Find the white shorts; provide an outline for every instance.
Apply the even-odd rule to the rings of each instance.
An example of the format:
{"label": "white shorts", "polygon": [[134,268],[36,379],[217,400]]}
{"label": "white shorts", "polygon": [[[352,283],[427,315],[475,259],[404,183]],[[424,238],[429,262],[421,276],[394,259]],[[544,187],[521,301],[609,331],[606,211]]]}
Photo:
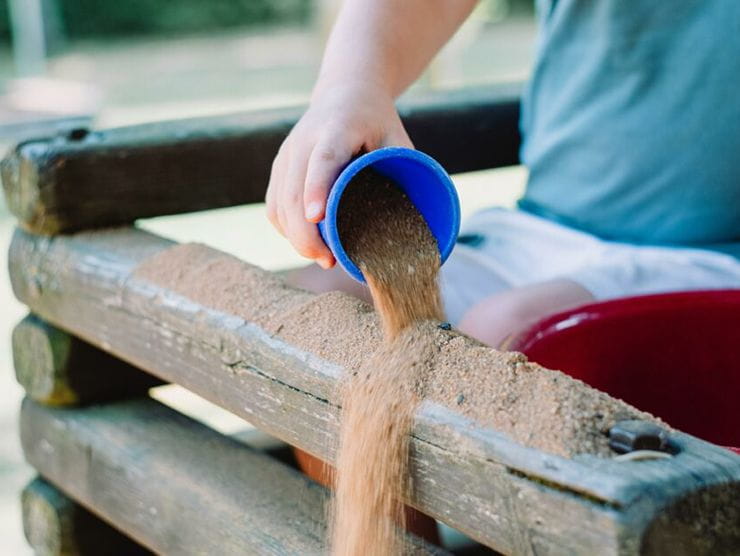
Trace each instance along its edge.
{"label": "white shorts", "polygon": [[569,279],[584,287],[598,300],[645,294],[692,290],[740,288],[740,261],[732,256],[702,249],[643,246],[602,240],[594,236],[518,210],[491,208],[475,214],[463,224],[458,243],[442,268],[440,281],[447,317],[451,323],[457,324],[468,309],[486,297],[508,289],[559,279]]}

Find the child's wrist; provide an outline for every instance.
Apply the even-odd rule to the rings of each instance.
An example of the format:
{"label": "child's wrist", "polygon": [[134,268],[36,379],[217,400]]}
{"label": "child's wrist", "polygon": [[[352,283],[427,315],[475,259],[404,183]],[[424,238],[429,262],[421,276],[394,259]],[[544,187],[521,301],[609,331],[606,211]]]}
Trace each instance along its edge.
{"label": "child's wrist", "polygon": [[367,97],[372,95],[379,99],[385,97],[393,101],[394,95],[391,87],[383,78],[369,76],[368,73],[352,71],[340,73],[336,72],[322,72],[316,82],[311,95],[311,103],[329,96],[358,96]]}

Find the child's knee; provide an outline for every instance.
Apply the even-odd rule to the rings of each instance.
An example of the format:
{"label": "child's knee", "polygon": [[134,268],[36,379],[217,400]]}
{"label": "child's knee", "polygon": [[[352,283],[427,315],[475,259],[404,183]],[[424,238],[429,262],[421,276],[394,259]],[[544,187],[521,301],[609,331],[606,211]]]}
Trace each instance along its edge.
{"label": "child's knee", "polygon": [[311,265],[290,271],[285,274],[285,280],[288,285],[310,291],[314,293],[322,293],[334,291],[341,291],[357,297],[367,302],[371,302],[367,288],[363,285],[353,279],[338,266],[330,270],[324,270],[316,264]]}
{"label": "child's knee", "polygon": [[472,307],[464,316],[459,325],[460,330],[494,347],[506,347],[508,340],[546,316],[589,302],[594,299],[590,292],[575,282],[565,279],[561,279],[506,291],[487,298]]}
{"label": "child's knee", "polygon": [[513,292],[505,292],[486,299],[475,305],[463,316],[458,327],[464,333],[494,347],[499,347],[512,335],[522,330],[531,320],[532,307],[531,301]]}

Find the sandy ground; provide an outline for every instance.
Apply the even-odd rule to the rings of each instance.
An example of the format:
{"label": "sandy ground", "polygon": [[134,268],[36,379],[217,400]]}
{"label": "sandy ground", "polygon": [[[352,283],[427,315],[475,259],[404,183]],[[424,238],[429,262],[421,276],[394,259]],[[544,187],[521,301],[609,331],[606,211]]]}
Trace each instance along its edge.
{"label": "sandy ground", "polygon": [[[159,119],[177,118],[305,102],[317,68],[322,42],[320,34],[298,30],[279,30],[246,36],[235,33],[214,37],[104,44],[80,44],[50,62],[50,77],[95,83],[103,101],[96,115],[97,126],[122,125]],[[18,494],[34,473],[24,462],[17,439],[17,413],[22,393],[13,376],[9,337],[13,326],[25,315],[25,310],[13,297],[7,276],[6,255],[14,223],[0,199],[0,405],[0,555],[31,554],[22,535]],[[460,34],[415,88],[452,87],[483,82],[520,80],[527,75],[532,49],[533,27],[531,21],[516,21],[485,27],[475,22]],[[293,267],[303,262],[283,238],[271,229],[260,204],[172,217],[150,219],[140,223],[144,228],[181,241],[201,241],[269,269]],[[527,175],[520,167],[456,176],[465,215],[491,204],[511,205],[520,193]],[[193,415],[227,434],[245,427],[244,421],[179,388],[167,386],[158,396],[178,409]],[[11,70],[7,53],[0,51],[0,91],[7,82]],[[0,152],[4,151],[2,125],[0,120]]]}

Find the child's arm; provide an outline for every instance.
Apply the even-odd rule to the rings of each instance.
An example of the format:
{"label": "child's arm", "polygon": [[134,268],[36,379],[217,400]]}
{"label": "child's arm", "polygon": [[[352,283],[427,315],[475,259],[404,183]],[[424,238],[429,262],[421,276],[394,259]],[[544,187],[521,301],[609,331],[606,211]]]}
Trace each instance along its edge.
{"label": "child's arm", "polygon": [[334,265],[333,256],[320,237],[315,223],[322,219],[329,189],[341,168],[357,153],[389,145],[412,146],[394,106],[395,98],[415,80],[434,55],[472,11],[477,0],[346,0],[330,37],[308,110],[283,143],[274,161],[266,199],[268,216],[275,227],[288,238],[299,253],[318,262],[325,269]]}

